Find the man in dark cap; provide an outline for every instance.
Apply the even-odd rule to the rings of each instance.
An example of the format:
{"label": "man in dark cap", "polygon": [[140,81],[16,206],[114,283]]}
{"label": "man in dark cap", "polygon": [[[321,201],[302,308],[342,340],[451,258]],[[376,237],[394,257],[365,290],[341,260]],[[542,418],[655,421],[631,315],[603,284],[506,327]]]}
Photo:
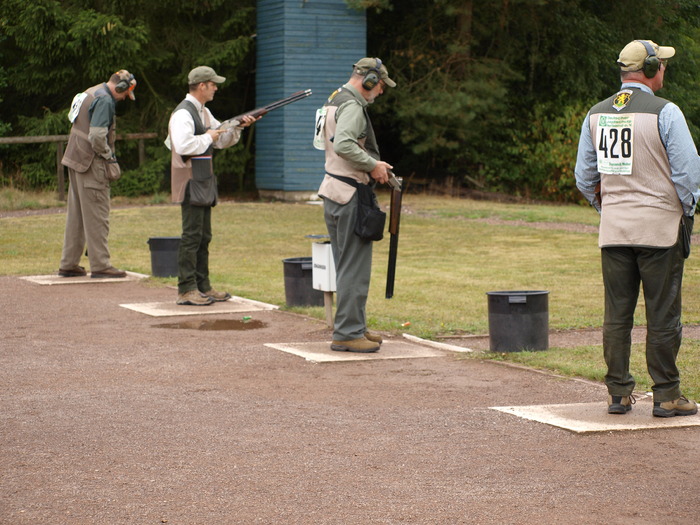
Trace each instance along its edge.
{"label": "man in dark cap", "polygon": [[133,75],[126,70],[120,70],[112,75],[108,81],[92,87],[74,97],[69,115],[72,126],[62,164],[69,169],[69,185],[66,226],[61,260],[58,274],[63,277],[83,277],[88,273],[79,263],[86,246],[92,278],[122,278],[127,273],[111,266],[108,244],[110,204],[110,182],[120,178],[120,170],[115,154],[115,112],[116,102],[128,98],[135,100],[134,91],[136,81]]}
{"label": "man in dark cap", "polygon": [[324,217],[331,240],[331,244],[336,270],[337,304],[331,350],[368,353],[379,351],[382,337],[367,330],[366,307],[370,281],[372,256],[372,242],[360,238],[354,233],[358,204],[358,185],[367,185],[374,182],[387,183],[392,166],[381,160],[374,132],[366,107],[383,93],[386,87],[396,87],[395,82],[389,77],[387,69],[380,59],[369,57],[360,60],[353,65],[352,73],[348,82],[332,94],[325,105],[326,113],[323,133],[325,146],[325,175],[318,192],[324,203]]}
{"label": "man in dark cap", "polygon": [[190,71],[188,78],[189,91],[185,98],[175,109],[170,118],[168,139],[171,151],[171,180],[172,202],[181,204],[182,232],[178,256],[178,292],[177,305],[188,305],[205,306],[217,301],[226,301],[232,297],[228,292],[214,290],[209,280],[209,244],[212,238],[211,212],[217,201],[217,181],[213,170],[212,157],[213,150],[230,147],[239,141],[243,128],[249,126],[258,119],[246,115],[236,125],[222,129],[220,123],[204,105],[213,99],[219,85],[227,80],[208,66],[199,66]]}
{"label": "man in dark cap", "polygon": [[620,91],[594,106],[586,117],[582,127],[575,173],[578,189],[601,214],[599,233],[605,300],[603,331],[603,349],[607,366],[608,414],[625,414],[632,409],[635,381],[629,370],[632,327],[641,284],[644,292],[647,324],[646,355],[647,368],[653,382],[653,416],[667,417],[697,414],[697,404],[682,395],[676,359],[681,342],[681,293],[684,259],[689,253],[689,240],[696,205],[700,196],[700,160],[683,114],[677,105],[654,95],[663,85],[668,60],[676,54],[673,47],[660,46],[649,40],[635,40],[625,46],[618,58],[622,83]]}

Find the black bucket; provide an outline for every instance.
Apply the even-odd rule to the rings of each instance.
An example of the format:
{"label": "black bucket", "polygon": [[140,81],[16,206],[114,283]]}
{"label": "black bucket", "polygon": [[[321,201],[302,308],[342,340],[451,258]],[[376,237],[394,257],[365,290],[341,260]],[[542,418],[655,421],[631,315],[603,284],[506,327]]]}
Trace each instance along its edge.
{"label": "black bucket", "polygon": [[495,291],[487,292],[488,304],[490,350],[496,352],[511,352],[527,350],[548,350],[548,335],[549,331],[548,320],[548,291]]}
{"label": "black bucket", "polygon": [[313,267],[312,256],[283,259],[284,271],[285,295],[287,306],[324,306],[324,295],[322,291],[313,288]]}
{"label": "black bucket", "polygon": [[178,275],[178,253],[181,237],[152,237],[147,241],[150,246],[152,275],[158,277],[174,277]]}

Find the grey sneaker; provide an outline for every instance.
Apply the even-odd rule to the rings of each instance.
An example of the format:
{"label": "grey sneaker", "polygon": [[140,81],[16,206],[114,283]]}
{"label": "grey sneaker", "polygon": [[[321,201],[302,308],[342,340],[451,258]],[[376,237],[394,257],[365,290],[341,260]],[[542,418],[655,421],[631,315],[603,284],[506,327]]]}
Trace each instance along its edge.
{"label": "grey sneaker", "polygon": [[608,414],[625,414],[631,410],[633,405],[636,401],[633,395],[627,396],[616,396],[608,395]]}
{"label": "grey sneaker", "polygon": [[202,292],[202,294],[210,298],[214,301],[218,302],[222,302],[231,299],[231,294],[227,292],[223,292],[217,291],[213,288],[205,292]]}
{"label": "grey sneaker", "polygon": [[204,295],[200,292],[196,290],[192,290],[179,295],[176,304],[181,305],[206,306],[211,304],[215,301],[209,297]]}
{"label": "grey sneaker", "polygon": [[658,417],[669,417],[678,416],[693,415],[697,413],[697,404],[693,401],[688,400],[684,395],[674,400],[665,402],[654,402],[653,412],[653,416]]}

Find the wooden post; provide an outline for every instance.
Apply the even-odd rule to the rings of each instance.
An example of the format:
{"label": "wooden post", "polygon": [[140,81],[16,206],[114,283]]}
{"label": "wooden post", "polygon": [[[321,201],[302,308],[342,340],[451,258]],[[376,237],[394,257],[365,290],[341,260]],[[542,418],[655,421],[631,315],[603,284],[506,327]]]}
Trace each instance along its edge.
{"label": "wooden post", "polygon": [[333,328],[334,324],[333,313],[333,291],[324,291],[324,304],[326,317],[326,321],[329,328]]}
{"label": "wooden post", "polygon": [[144,139],[142,138],[138,140],[138,148],[139,166],[143,166],[145,163],[145,146]]}

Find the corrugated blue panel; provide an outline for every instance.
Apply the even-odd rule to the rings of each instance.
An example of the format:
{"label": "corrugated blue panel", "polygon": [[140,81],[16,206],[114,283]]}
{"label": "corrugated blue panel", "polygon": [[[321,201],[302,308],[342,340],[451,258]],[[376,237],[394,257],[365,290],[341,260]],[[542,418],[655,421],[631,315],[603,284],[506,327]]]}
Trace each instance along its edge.
{"label": "corrugated blue panel", "polygon": [[312,140],[315,111],[337,87],[345,83],[351,74],[352,64],[366,55],[366,24],[364,12],[349,9],[343,0],[259,0],[257,4],[257,30],[256,105],[261,106],[282,98],[302,89],[312,89],[314,95],[268,114],[256,126],[256,182],[259,189],[278,191],[316,191],[323,176],[324,154],[312,147]]}

